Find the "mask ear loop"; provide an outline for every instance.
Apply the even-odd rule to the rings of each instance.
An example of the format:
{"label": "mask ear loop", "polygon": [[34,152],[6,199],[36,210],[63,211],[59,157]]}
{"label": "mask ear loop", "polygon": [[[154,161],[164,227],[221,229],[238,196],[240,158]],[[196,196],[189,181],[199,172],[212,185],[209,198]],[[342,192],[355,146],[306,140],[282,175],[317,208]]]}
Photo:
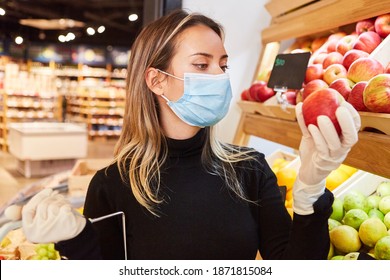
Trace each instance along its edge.
{"label": "mask ear loop", "polygon": [[171,101],[163,94],[159,95],[168,103]]}
{"label": "mask ear loop", "polygon": [[184,78],[181,78],[167,72],[163,71],[159,69],[156,70],[158,71],[169,76],[179,80],[184,81]]}
{"label": "mask ear loop", "polygon": [[122,229],[124,248],[125,260],[127,260],[127,247],[126,232],[125,215],[123,211],[118,211],[120,212],[117,212],[103,216],[97,218],[89,219],[91,223],[99,222],[100,221],[105,219],[110,218],[117,215],[121,215],[122,217]]}

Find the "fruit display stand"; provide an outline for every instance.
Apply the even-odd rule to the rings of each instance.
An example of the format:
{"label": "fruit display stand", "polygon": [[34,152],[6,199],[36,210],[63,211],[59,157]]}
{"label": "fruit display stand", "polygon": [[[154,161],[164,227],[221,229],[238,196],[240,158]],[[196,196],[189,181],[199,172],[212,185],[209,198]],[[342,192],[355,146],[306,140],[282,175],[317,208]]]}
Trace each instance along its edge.
{"label": "fruit display stand", "polygon": [[[354,1],[352,6],[350,1],[344,0],[299,1],[273,0],[264,5],[272,17],[270,26],[261,32],[263,46],[255,77],[264,71],[271,69],[276,56],[280,49],[280,41],[321,34],[327,34],[337,31],[340,27],[349,25],[361,20],[390,12],[390,0],[376,1]],[[295,119],[294,105],[287,109],[292,115],[281,109],[282,113],[271,115],[268,105],[249,101],[239,101],[238,104],[242,111],[241,116],[233,142],[239,145],[247,145],[251,136],[255,136],[293,148],[298,150],[302,134]],[[350,152],[344,163],[362,170],[385,177],[390,179],[390,115],[366,112],[361,112],[362,126],[359,136],[359,140]]]}

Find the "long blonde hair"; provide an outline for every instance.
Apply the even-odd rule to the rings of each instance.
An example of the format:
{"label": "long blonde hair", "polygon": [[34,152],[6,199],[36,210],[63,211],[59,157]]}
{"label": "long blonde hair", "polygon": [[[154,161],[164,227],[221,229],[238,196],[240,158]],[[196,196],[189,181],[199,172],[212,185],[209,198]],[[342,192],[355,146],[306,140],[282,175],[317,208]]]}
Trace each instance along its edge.
{"label": "long blonde hair", "polygon": [[[115,160],[118,166],[121,178],[124,182],[129,184],[137,201],[149,211],[158,217],[155,206],[163,201],[159,196],[160,176],[160,169],[166,159],[168,150],[165,136],[159,122],[159,107],[155,94],[147,87],[144,74],[149,67],[164,70],[168,69],[175,52],[175,40],[179,34],[189,27],[196,25],[204,25],[209,27],[217,33],[222,39],[224,31],[220,25],[208,17],[198,14],[189,14],[182,10],[177,10],[166,16],[162,17],[145,27],[137,37],[132,47],[128,67],[128,73],[126,85],[126,101],[122,132],[115,148]],[[232,164],[251,157],[248,151],[242,151],[237,147],[221,143],[216,139],[213,127],[207,127],[207,140],[202,153],[202,161],[208,172],[218,175],[225,179],[228,187],[244,200],[246,197]]]}

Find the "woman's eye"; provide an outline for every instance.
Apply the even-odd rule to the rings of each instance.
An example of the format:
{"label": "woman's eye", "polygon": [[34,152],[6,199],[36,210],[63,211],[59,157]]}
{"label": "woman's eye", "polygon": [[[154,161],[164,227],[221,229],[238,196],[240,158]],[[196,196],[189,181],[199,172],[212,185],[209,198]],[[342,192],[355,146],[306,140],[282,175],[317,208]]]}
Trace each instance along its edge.
{"label": "woman's eye", "polygon": [[219,67],[225,72],[229,69],[229,66],[228,65],[224,65]]}
{"label": "woman's eye", "polygon": [[193,64],[194,66],[201,70],[206,70],[208,66],[208,64]]}

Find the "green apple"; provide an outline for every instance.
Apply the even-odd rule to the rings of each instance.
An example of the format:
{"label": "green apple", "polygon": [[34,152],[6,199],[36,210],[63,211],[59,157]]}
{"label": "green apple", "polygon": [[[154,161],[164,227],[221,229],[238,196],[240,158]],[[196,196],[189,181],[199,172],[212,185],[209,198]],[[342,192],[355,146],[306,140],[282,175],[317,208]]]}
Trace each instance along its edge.
{"label": "green apple", "polygon": [[332,213],[330,217],[330,218],[335,220],[337,221],[341,221],[344,215],[344,210],[343,201],[339,198],[335,198],[333,203],[332,206]]}
{"label": "green apple", "polygon": [[334,256],[330,259],[333,260],[344,260],[344,256],[342,255],[337,255],[335,256]]}
{"label": "green apple", "polygon": [[368,215],[367,214],[364,210],[360,209],[352,209],[347,212],[346,213],[342,221],[343,224],[348,225],[352,227],[357,230],[359,230],[360,225],[367,219],[368,219]]}

